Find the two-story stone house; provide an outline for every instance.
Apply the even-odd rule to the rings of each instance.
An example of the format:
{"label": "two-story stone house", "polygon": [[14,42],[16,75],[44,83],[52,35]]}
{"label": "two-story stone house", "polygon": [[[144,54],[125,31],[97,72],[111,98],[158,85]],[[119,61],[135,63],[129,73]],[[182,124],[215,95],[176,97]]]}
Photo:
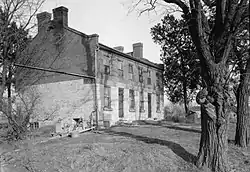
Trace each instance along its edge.
{"label": "two-story stone house", "polygon": [[147,119],[163,119],[163,107],[164,103],[162,73],[163,75],[163,65],[153,63],[143,57],[143,43],[137,43],[133,44],[133,52],[127,53],[123,53],[123,46],[112,48],[98,42],[98,34],[88,35],[68,27],[68,9],[64,7],[59,7],[53,10],[53,19],[51,19],[51,14],[47,12],[43,12],[37,15],[38,23],[38,33],[24,54],[23,59],[28,59],[32,56],[33,63],[22,60],[18,62],[24,66],[20,68],[20,75],[23,80],[27,77],[27,81],[33,84],[39,94],[41,100],[36,110],[34,121],[41,119],[52,112],[54,117],[52,121],[55,122],[60,118],[62,120],[82,117],[85,121],[89,121],[91,117],[98,120],[98,125],[113,125],[120,119],[129,121]]}

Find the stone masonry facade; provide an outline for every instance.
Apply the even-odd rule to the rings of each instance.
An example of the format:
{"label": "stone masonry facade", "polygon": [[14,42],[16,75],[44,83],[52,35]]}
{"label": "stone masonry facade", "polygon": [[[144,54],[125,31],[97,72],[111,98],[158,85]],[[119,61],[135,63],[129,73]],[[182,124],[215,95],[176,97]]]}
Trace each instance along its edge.
{"label": "stone masonry facade", "polygon": [[[98,42],[98,34],[88,35],[71,28],[68,25],[68,9],[64,7],[59,7],[53,10],[53,20],[51,14],[47,12],[43,12],[37,15],[38,23],[38,33],[32,41],[30,45],[23,53],[23,59],[32,56],[32,63],[21,60],[19,63],[39,68],[44,70],[40,70],[29,68],[20,68],[20,80],[30,84],[38,93],[40,98],[40,102],[36,109],[35,115],[32,121],[40,121],[41,125],[49,123],[55,123],[59,121],[64,121],[68,122],[75,118],[83,118],[85,122],[89,122],[90,118],[96,120],[96,112],[99,125],[111,126],[120,120],[132,121],[136,120],[153,119],[163,119],[164,94],[162,77],[163,75],[163,65],[152,63],[143,57],[143,43],[137,43],[133,44],[133,52],[127,53],[123,53],[123,46],[111,48]],[[44,123],[43,118],[50,115],[53,117]]]}

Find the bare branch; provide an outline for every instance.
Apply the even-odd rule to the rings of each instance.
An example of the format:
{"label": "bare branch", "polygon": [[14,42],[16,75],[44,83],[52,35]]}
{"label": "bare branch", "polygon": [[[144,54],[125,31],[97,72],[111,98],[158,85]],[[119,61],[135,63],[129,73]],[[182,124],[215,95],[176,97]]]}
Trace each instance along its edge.
{"label": "bare branch", "polygon": [[183,12],[186,16],[187,14],[188,16],[189,10],[188,6],[182,1],[180,0],[164,0],[164,2],[168,3],[172,4],[171,3],[176,5],[180,7],[183,11]]}
{"label": "bare branch", "polygon": [[208,6],[210,8],[214,7],[216,4],[216,0],[203,0],[204,4]]}

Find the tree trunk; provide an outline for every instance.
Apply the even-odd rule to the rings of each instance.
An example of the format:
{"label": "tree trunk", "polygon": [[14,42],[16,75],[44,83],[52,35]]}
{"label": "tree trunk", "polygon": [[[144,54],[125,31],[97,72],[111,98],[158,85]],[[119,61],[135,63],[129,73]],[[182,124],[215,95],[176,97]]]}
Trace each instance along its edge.
{"label": "tree trunk", "polygon": [[228,141],[227,135],[228,117],[225,110],[226,104],[226,98],[225,89],[228,88],[224,86],[225,82],[223,72],[225,68],[220,65],[214,65],[215,68],[210,72],[209,81],[207,81],[207,87],[199,92],[196,97],[197,103],[201,105],[201,129],[202,129],[200,141],[200,146],[196,164],[199,167],[208,168],[215,172],[228,172],[228,161],[227,157]]}
{"label": "tree trunk", "polygon": [[188,102],[187,98],[188,100],[187,95],[187,85],[185,79],[183,82],[183,88],[184,102],[185,112],[187,116],[189,112],[188,106]]}
{"label": "tree trunk", "polygon": [[249,133],[250,111],[248,103],[249,97],[249,92],[250,75],[248,74],[250,71],[250,60],[249,58],[246,72],[242,73],[240,83],[237,92],[237,120],[236,129],[235,140],[235,144],[241,147],[247,147],[249,143],[249,137],[250,139]]}

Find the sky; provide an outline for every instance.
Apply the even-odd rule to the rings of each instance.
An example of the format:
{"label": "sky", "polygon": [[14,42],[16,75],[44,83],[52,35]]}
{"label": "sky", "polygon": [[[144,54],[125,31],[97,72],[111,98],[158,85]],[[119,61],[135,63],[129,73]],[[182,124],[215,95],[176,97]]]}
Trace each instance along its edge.
{"label": "sky", "polygon": [[106,45],[110,47],[120,46],[124,46],[124,52],[132,52],[132,43],[143,42],[143,56],[149,60],[156,63],[160,63],[160,46],[155,44],[152,39],[150,32],[150,28],[159,22],[161,17],[154,17],[151,15],[147,15],[145,14],[139,17],[137,12],[135,11],[128,13],[129,9],[128,6],[130,1],[126,0],[47,0],[39,12],[46,11],[52,13],[52,9],[60,6],[64,6],[68,8],[68,21],[69,27],[73,28],[86,34],[99,34],[99,42]]}

